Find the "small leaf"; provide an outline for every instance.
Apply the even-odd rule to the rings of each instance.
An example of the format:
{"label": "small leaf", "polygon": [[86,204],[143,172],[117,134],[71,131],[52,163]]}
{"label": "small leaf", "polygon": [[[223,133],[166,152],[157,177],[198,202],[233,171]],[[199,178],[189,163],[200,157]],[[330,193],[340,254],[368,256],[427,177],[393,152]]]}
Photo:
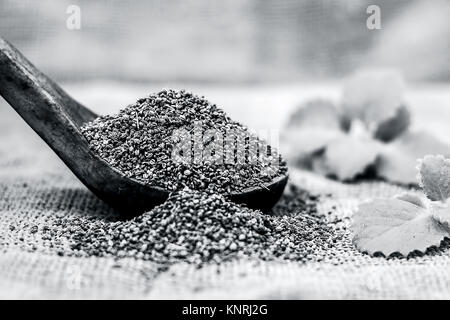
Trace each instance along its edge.
{"label": "small leaf", "polygon": [[407,132],[398,139],[393,142],[389,143],[386,147],[382,149],[376,165],[376,169],[379,176],[384,178],[389,181],[405,184],[417,184],[417,170],[416,168],[417,160],[429,154],[440,154],[449,155],[450,151],[450,146],[442,142],[430,134],[425,132],[414,132],[416,133]]}
{"label": "small leaf", "polygon": [[374,140],[346,135],[330,142],[325,149],[324,153],[314,161],[313,166],[315,171],[329,176],[335,176],[337,179],[345,181],[354,179],[358,175],[364,173],[369,166],[375,163],[381,147],[380,143]]}
{"label": "small leaf", "polygon": [[450,196],[450,159],[446,159],[442,156],[436,156],[428,155],[419,162],[419,175],[420,185],[429,199],[435,201],[441,201],[445,202]]}
{"label": "small leaf", "polygon": [[316,128],[325,128],[329,130],[335,130],[340,131],[342,128],[342,122],[340,114],[332,101],[321,99],[315,99],[302,104],[290,117],[287,126],[297,128],[311,127]]}
{"label": "small leaf", "polygon": [[362,204],[354,216],[351,228],[354,235],[353,242],[358,249],[363,252],[367,252],[372,255],[377,252],[380,252],[387,256],[397,252],[405,256],[412,252],[418,250],[424,253],[428,247],[439,246],[442,240],[449,235],[447,230],[440,224],[433,219],[428,210],[409,201],[405,201],[400,199],[378,199],[368,203]]}

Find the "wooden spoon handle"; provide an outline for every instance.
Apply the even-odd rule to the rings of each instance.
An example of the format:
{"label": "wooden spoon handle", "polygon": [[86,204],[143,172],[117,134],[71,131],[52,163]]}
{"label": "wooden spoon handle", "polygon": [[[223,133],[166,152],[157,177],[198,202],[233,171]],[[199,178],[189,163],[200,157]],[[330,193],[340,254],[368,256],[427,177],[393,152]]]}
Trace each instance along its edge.
{"label": "wooden spoon handle", "polygon": [[4,40],[0,38],[0,93],[5,99],[54,151],[80,180],[92,191],[103,200],[126,214],[132,214],[143,211],[163,202],[168,197],[168,192],[160,188],[144,185],[134,180],[125,177],[119,172],[113,169],[90,150],[88,142],[80,131],[80,125],[97,117],[94,113],[74,100],[51,80],[38,70],[17,50]]}
{"label": "wooden spoon handle", "polygon": [[0,38],[0,93],[5,99],[24,119],[37,133],[47,141],[45,131],[47,130],[41,122],[61,114],[67,115],[69,119],[73,121],[78,128],[84,123],[92,120],[97,116],[92,111],[86,108],[73,99],[59,86],[41,72],[33,65],[15,48],[4,39]]}
{"label": "wooden spoon handle", "polygon": [[0,38],[0,93],[5,99],[28,124],[54,151],[63,161],[78,177],[85,185],[92,186],[86,179],[97,162],[89,149],[87,141],[81,133],[79,129],[84,122],[94,119],[97,115],[74,100],[69,96],[57,85],[31,64],[20,52],[7,42]]}

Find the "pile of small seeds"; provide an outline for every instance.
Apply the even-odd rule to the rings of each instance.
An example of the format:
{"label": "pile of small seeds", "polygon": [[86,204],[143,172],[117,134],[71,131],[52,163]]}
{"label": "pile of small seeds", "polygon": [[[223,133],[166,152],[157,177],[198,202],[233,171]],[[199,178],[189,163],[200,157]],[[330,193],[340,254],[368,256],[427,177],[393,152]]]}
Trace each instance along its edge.
{"label": "pile of small seeds", "polygon": [[[81,219],[76,218],[64,223],[68,227],[63,234],[70,240],[72,250],[78,255],[97,256],[132,257],[145,260],[150,260],[166,265],[179,261],[185,261],[199,266],[207,262],[219,263],[243,256],[265,260],[286,259],[303,262],[310,261],[320,261],[328,249],[332,247],[336,239],[331,229],[312,212],[301,212],[294,217],[286,215],[268,215],[228,201],[221,195],[210,192],[202,192],[185,189],[173,193],[166,202],[150,211],[128,221],[97,221],[87,224]],[[302,204],[297,202],[299,211]],[[304,208],[312,208],[310,204]],[[280,205],[286,207],[287,203]]]}
{"label": "pile of small seeds", "polygon": [[[127,176],[153,186],[159,186],[171,191],[180,190],[186,187],[195,190],[209,189],[224,194],[241,191],[246,188],[260,186],[287,172],[286,164],[266,142],[260,140],[245,127],[227,116],[224,111],[204,98],[185,91],[164,90],[138,100],[135,104],[130,105],[115,115],[102,116],[85,125],[81,130],[89,142],[91,149],[109,164]],[[179,145],[188,144],[193,157],[186,157],[188,152],[181,150],[180,154],[193,161],[174,161],[175,144]],[[210,153],[215,161],[206,160],[199,152],[203,152],[214,142],[222,147],[229,138],[228,148],[211,148]],[[190,133],[187,139],[173,134],[182,129]],[[206,136],[208,130],[218,132],[222,139]],[[259,148],[250,147],[257,140]]]}

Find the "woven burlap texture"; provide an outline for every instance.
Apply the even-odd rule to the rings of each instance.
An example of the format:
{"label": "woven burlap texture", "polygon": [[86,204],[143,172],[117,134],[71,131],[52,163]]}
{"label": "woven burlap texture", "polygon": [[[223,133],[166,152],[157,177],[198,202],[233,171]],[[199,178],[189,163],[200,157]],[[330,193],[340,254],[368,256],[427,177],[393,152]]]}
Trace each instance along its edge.
{"label": "woven burlap texture", "polygon": [[[78,181],[29,127],[2,101],[0,119],[0,298],[114,299],[119,298],[131,299],[188,298],[248,298],[263,299],[267,298],[318,299],[335,298],[339,299],[432,298],[450,298],[450,250],[441,250],[435,255],[405,260],[372,258],[355,250],[351,242],[351,235],[347,232],[343,241],[330,251],[324,262],[316,263],[236,261],[218,266],[210,265],[200,269],[182,263],[173,266],[165,272],[157,273],[154,263],[131,259],[124,259],[117,261],[112,258],[59,256],[58,251],[68,245],[62,240],[42,240],[38,233],[29,232],[34,225],[41,227],[53,219],[71,215],[85,215],[102,217],[113,213]],[[327,216],[332,221],[351,217],[360,202],[379,197],[388,197],[405,191],[400,187],[380,182],[366,182],[358,184],[344,184],[326,179],[307,172],[295,170],[291,172],[291,182],[315,193],[332,195],[321,197],[318,212]]]}

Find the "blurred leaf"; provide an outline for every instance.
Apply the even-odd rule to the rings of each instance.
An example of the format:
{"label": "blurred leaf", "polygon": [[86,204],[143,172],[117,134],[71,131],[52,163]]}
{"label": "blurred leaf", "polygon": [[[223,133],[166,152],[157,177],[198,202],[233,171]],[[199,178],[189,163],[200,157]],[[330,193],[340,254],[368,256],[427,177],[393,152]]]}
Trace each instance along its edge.
{"label": "blurred leaf", "polygon": [[406,131],[410,124],[410,111],[404,106],[400,106],[402,107],[397,108],[396,113],[393,117],[384,121],[379,124],[373,136],[377,139],[385,142],[389,142],[397,137],[405,131]]}
{"label": "blurred leaf", "polygon": [[334,176],[340,180],[352,180],[358,175],[364,173],[369,166],[375,163],[381,147],[382,147],[380,143],[374,140],[351,136],[352,135],[345,135],[336,139],[335,139],[328,144],[324,151],[324,153],[313,162],[314,170],[328,176]]}
{"label": "blurred leaf", "polygon": [[318,128],[316,127],[325,128],[332,130],[341,130],[342,124],[341,116],[332,101],[323,99],[314,99],[299,106],[289,119],[287,126],[298,128],[311,127]]}
{"label": "blurred leaf", "polygon": [[280,143],[280,150],[287,161],[291,164],[296,164],[300,161],[304,160],[308,161],[312,154],[323,149],[327,145],[338,137],[344,136],[343,132],[336,130],[318,127],[307,127],[305,128],[289,128],[283,132]]}
{"label": "blurred leaf", "polygon": [[286,159],[290,164],[296,164],[309,162],[312,154],[321,150],[331,141],[343,135],[341,121],[339,113],[334,105],[331,101],[322,99],[315,99],[303,104],[291,115],[286,128],[282,133],[280,147],[282,153]]}
{"label": "blurred leaf", "polygon": [[416,167],[418,159],[430,154],[442,154],[448,156],[450,153],[450,147],[432,135],[426,132],[407,132],[398,139],[393,142],[389,143],[386,147],[382,149],[376,165],[377,172],[379,176],[385,178],[386,180],[404,184],[417,184],[417,171]]}
{"label": "blurred leaf", "polygon": [[342,101],[342,111],[349,122],[352,119],[360,119],[366,124],[369,131],[376,132],[379,126],[386,122],[396,118],[398,108],[403,105],[404,85],[403,80],[400,74],[392,70],[375,69],[373,70],[361,70],[346,80],[343,88]]}

